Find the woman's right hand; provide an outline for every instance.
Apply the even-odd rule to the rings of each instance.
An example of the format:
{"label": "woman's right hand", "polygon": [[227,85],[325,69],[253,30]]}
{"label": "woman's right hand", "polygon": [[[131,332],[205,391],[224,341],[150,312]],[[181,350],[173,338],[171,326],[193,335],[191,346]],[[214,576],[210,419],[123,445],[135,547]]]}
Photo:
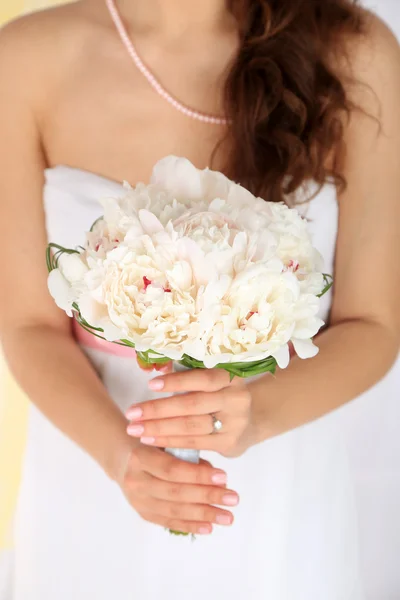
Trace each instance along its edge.
{"label": "woman's right hand", "polygon": [[214,468],[208,462],[201,460],[198,465],[185,462],[170,455],[160,449],[138,444],[131,452],[125,472],[120,483],[122,489],[127,499],[140,516],[147,521],[175,531],[194,534],[211,534],[213,529],[213,524],[229,526],[234,522],[232,512],[216,507],[216,505],[233,507],[239,503],[239,497],[236,492],[226,489],[226,474],[222,471]]}

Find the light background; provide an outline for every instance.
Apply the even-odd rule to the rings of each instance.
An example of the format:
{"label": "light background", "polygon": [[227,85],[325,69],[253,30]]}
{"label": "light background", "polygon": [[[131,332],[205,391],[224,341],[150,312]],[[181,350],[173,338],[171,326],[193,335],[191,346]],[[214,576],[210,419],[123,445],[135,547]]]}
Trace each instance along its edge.
{"label": "light background", "polygon": [[[400,552],[400,445],[398,438],[398,425],[400,421],[400,359],[392,372],[378,387],[346,410],[343,426],[347,435],[359,496],[359,508],[363,525],[365,554],[364,565],[369,596],[372,600],[398,600],[400,596],[400,576],[397,563]],[[27,401],[9,374],[0,355],[0,551],[11,547],[11,521],[17,495],[27,422]],[[24,12],[59,4],[61,0],[0,0],[0,24]],[[364,0],[364,4],[372,8],[386,20],[400,37],[400,0]]]}

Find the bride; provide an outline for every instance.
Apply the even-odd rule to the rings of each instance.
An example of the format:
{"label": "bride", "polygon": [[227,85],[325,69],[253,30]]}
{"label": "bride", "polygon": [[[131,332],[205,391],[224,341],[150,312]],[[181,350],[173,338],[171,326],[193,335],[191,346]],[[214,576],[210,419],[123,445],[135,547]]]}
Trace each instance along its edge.
{"label": "bride", "polygon": [[[336,409],[368,389],[388,371],[397,356],[400,336],[399,304],[400,176],[400,51],[396,40],[381,22],[349,0],[206,0],[190,3],[179,0],[82,0],[23,18],[0,31],[0,213],[3,224],[0,259],[0,333],[5,355],[13,372],[32,401],[28,439],[16,523],[12,595],[0,600],[87,600],[242,598],[280,600],[359,600],[364,598],[358,567],[357,517]],[[121,193],[121,180],[148,181],[153,164],[168,153],[186,157],[202,169],[211,164],[266,199],[298,205],[325,260],[325,271],[335,273],[334,295],[324,299],[321,315],[330,325],[318,338],[320,354],[310,361],[293,360],[288,371],[231,386],[221,372],[153,373],[143,372],[131,356],[116,352],[114,346],[95,347],[78,334],[47,294],[44,253],[48,238],[70,247],[82,243],[81,235],[100,214],[99,197]],[[194,446],[206,450],[199,465],[186,464],[157,448]],[[196,541],[169,536],[164,527],[196,534]],[[213,412],[223,428],[211,437]]]}

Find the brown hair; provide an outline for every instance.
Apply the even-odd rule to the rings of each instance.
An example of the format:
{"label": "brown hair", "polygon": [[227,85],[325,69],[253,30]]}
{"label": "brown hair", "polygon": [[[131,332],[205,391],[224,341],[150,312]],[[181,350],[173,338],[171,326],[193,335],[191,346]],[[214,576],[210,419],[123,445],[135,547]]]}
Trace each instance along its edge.
{"label": "brown hair", "polygon": [[342,188],[346,184],[337,159],[343,146],[344,116],[349,116],[353,108],[344,80],[332,67],[332,56],[344,56],[348,36],[363,33],[363,15],[355,0],[230,0],[230,7],[238,22],[240,30],[240,48],[228,75],[225,88],[226,113],[231,121],[229,136],[230,146],[228,175],[258,195],[268,200],[280,201],[310,178],[321,186],[329,180]]}

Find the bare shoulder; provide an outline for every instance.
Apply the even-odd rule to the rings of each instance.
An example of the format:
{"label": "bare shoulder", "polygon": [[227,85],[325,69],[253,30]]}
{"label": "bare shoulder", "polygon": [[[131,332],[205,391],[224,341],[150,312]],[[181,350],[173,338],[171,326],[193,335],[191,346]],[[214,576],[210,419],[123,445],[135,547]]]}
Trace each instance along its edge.
{"label": "bare shoulder", "polygon": [[24,81],[26,93],[33,94],[50,85],[69,65],[73,65],[85,49],[85,45],[89,44],[91,35],[97,34],[98,24],[93,20],[85,2],[77,2],[63,5],[25,15],[7,23],[0,30],[0,86],[19,82],[18,91],[22,92],[21,82]]}
{"label": "bare shoulder", "polygon": [[64,36],[65,32],[72,33],[82,20],[82,10],[78,3],[63,5],[31,13],[17,18],[5,24],[0,30],[0,52],[2,56],[6,53],[12,52],[16,49],[20,48],[24,50],[28,48],[34,53],[50,43],[54,43],[60,36]]}
{"label": "bare shoulder", "polygon": [[398,39],[388,25],[373,13],[363,10],[364,31],[361,36],[354,37],[348,41],[348,50],[350,75],[352,80],[362,85],[357,85],[352,89],[355,96],[354,101],[360,103],[365,111],[379,118],[382,103],[387,103],[391,100],[400,102],[400,45]]}
{"label": "bare shoulder", "polygon": [[391,68],[398,71],[398,67],[400,58],[400,45],[396,36],[387,24],[376,15],[367,11],[363,11],[364,19],[365,34],[358,43],[354,43],[354,52],[355,64],[361,68],[370,64],[382,64],[386,63],[387,68]]}

